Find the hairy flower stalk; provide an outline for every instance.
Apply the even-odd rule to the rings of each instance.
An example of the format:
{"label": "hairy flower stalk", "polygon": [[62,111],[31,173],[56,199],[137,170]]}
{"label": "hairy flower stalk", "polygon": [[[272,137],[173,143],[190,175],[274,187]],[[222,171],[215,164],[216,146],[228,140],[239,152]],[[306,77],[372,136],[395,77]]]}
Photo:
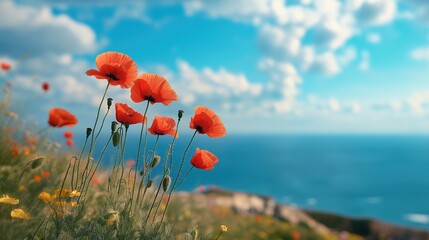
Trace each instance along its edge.
{"label": "hairy flower stalk", "polygon": [[[109,79],[106,87],[103,94],[102,98],[98,107],[97,113],[93,128],[92,129],[91,139],[90,146],[88,154],[87,161],[85,168],[82,174],[82,181],[81,186],[85,186],[85,185],[87,178],[86,172],[87,172],[91,156],[92,156],[92,153],[95,147],[95,141],[94,143],[95,138],[94,131],[95,133],[96,129],[100,113],[102,105],[106,96],[106,94],[110,85],[111,79]],[[100,132],[103,126],[103,124],[100,128],[99,132]],[[79,165],[78,168],[80,170]],[[104,120],[103,123],[104,125]],[[80,163],[80,158],[79,161]]]}
{"label": "hairy flower stalk", "polygon": [[[164,163],[164,167],[163,178],[166,176],[167,170],[168,169],[172,169],[172,156],[173,158],[172,153],[175,141],[177,139],[177,135],[182,117],[183,117],[183,110],[179,110],[178,113],[178,121],[176,129],[176,132],[174,136],[171,144],[170,144],[166,154],[166,158]],[[155,220],[155,218],[159,210],[161,204],[158,204],[158,205],[155,212],[153,216],[153,220]],[[163,191],[160,198],[160,202],[162,200],[164,196],[167,191]],[[166,164],[168,159],[170,159],[169,163],[169,167],[167,168]],[[158,190],[159,192],[159,187]]]}
{"label": "hairy flower stalk", "polygon": [[[143,119],[139,137],[139,141],[138,145],[136,161],[135,166],[136,169],[138,169],[139,165],[140,154],[142,141],[143,131],[144,131],[146,115],[149,107],[150,102],[148,101],[143,115]],[[135,187],[137,179],[137,174],[134,174],[134,178],[132,190],[131,195],[131,203],[130,209],[132,209],[134,196],[135,194]],[[136,206],[137,204],[137,200],[135,204]],[[145,176],[142,176],[142,180],[144,177]],[[139,198],[135,199],[138,200],[138,199]]]}
{"label": "hairy flower stalk", "polygon": [[125,124],[125,129],[124,140],[121,151],[122,151],[120,159],[121,167],[121,173],[120,178],[118,184],[118,189],[117,194],[118,198],[119,198],[121,187],[121,185],[123,178],[125,168],[124,157],[126,143],[127,139],[127,135],[129,126],[129,124]]}
{"label": "hairy flower stalk", "polygon": [[182,158],[179,169],[175,177],[175,179],[171,188],[169,192],[165,208],[161,218],[160,222],[163,222],[166,212],[168,208],[172,193],[175,188],[179,177],[184,164],[185,158],[187,153],[194,138],[198,131],[199,130],[195,130],[188,144],[182,157]]}

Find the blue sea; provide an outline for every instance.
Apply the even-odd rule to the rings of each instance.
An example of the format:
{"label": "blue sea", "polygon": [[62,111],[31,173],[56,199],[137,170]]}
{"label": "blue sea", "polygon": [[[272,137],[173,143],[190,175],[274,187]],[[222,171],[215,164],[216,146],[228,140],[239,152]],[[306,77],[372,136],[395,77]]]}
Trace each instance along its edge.
{"label": "blue sea", "polygon": [[[294,205],[300,208],[322,211],[360,218],[371,218],[395,224],[418,228],[429,229],[429,136],[415,135],[230,135],[221,139],[213,139],[198,134],[186,158],[186,169],[190,167],[189,162],[197,147],[211,151],[219,157],[219,161],[214,170],[208,171],[194,169],[185,183],[181,186],[181,190],[193,190],[201,186],[210,186],[271,196],[278,202]],[[176,169],[190,136],[183,135],[179,138],[174,150],[174,169]],[[137,144],[137,137],[128,138],[126,159],[135,159]],[[159,144],[158,153],[164,153],[171,137],[163,136]],[[149,149],[153,146],[154,137],[150,136],[148,144]]]}

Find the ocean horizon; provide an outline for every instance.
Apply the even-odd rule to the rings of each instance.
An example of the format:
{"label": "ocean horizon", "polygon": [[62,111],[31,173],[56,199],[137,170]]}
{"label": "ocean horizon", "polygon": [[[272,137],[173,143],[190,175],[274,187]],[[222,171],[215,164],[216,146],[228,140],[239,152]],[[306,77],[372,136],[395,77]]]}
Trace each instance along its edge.
{"label": "ocean horizon", "polygon": [[[357,218],[369,218],[403,226],[429,230],[429,206],[425,200],[429,198],[429,179],[428,175],[429,161],[429,135],[410,135],[402,134],[366,135],[344,134],[330,135],[326,134],[267,135],[232,134],[220,139],[213,139],[203,135],[197,135],[186,156],[184,172],[190,167],[189,161],[197,148],[209,150],[219,157],[219,162],[212,171],[194,169],[179,190],[193,191],[203,186],[253,193],[271,197],[278,202],[304,209],[326,212]],[[177,169],[185,148],[191,136],[182,134],[174,146],[173,172]],[[127,141],[125,160],[135,159],[138,142],[138,136],[130,136]],[[171,136],[162,136],[156,152],[162,156],[171,140]],[[103,166],[108,166],[113,162],[114,148],[110,146],[103,160]],[[148,141],[148,149],[152,149],[155,137],[150,135]],[[159,170],[153,174],[160,175]]]}

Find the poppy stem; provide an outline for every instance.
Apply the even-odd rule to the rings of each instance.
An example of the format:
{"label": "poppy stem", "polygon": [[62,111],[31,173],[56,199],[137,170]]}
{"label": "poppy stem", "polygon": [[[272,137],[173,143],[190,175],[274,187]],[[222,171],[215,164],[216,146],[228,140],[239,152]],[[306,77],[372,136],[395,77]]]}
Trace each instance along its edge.
{"label": "poppy stem", "polygon": [[[108,190],[110,194],[110,187],[112,180],[113,179],[114,179],[113,182],[116,182],[115,172],[116,166],[118,162],[120,151],[118,150],[122,147],[117,147],[116,150],[115,157],[115,161],[112,170],[112,172],[109,177],[108,182]],[[117,129],[116,133],[117,131],[120,135],[120,139],[122,145],[123,130],[122,125]]]}
{"label": "poppy stem", "polygon": [[126,143],[127,137],[128,129],[126,126],[125,128],[124,143],[122,148],[121,159],[120,157],[121,167],[121,174],[119,182],[118,190],[117,195],[119,199],[119,196],[121,187],[121,183],[123,179],[124,172],[125,166],[124,159],[124,155]]}
{"label": "poppy stem", "polygon": [[[140,151],[142,140],[142,136],[143,134],[146,117],[149,105],[150,102],[148,100],[147,103],[143,116],[142,124],[139,139],[139,141],[137,153],[136,162],[135,166],[136,170],[136,174],[134,175],[134,179],[132,191],[131,196],[131,202],[130,209],[132,209],[133,202],[135,190],[135,187],[137,179],[137,174],[139,167]],[[137,205],[137,201],[135,204]],[[144,177],[143,175],[142,177]],[[138,201],[138,198],[137,199]]]}
{"label": "poppy stem", "polygon": [[85,175],[87,171],[91,156],[95,146],[94,139],[94,134],[96,130],[95,130],[97,125],[100,113],[101,108],[103,103],[106,96],[107,91],[110,85],[110,81],[112,80],[109,80],[104,92],[98,108],[96,117],[93,128],[92,127],[91,137],[91,141],[90,148],[88,154],[87,163],[83,172],[82,177],[82,182],[81,186],[84,186],[86,182],[88,176],[86,176]]}
{"label": "poppy stem", "polygon": [[[145,223],[146,224],[149,218],[149,217],[154,205],[160,189],[159,187],[156,193],[155,197],[152,203],[146,218]],[[159,137],[161,135],[157,135],[153,150],[152,158],[150,159],[153,159],[155,157],[156,153],[156,148],[158,143]],[[148,177],[148,181],[150,180],[150,178],[149,180],[150,174]],[[162,181],[161,182],[162,184]]]}
{"label": "poppy stem", "polygon": [[[173,138],[172,142],[169,146],[166,156],[164,164],[164,173],[162,179],[165,177],[167,168],[166,165],[169,158],[170,160],[168,169],[172,169],[172,153],[175,141],[177,139],[177,135],[180,123],[181,118],[179,116],[178,121],[175,134]],[[160,204],[159,203],[153,217],[153,222],[159,210],[160,206]],[[163,192],[160,199],[162,200],[165,194],[165,192]],[[162,184],[162,183],[163,182],[159,183]]]}
{"label": "poppy stem", "polygon": [[94,147],[93,145],[94,141],[94,134],[98,121],[100,113],[101,108],[103,103],[106,96],[107,91],[110,85],[110,81],[112,80],[109,80],[104,92],[97,111],[96,119],[94,123],[94,125],[92,129],[93,131],[92,130],[91,143],[89,156],[92,151]]}
{"label": "poppy stem", "polygon": [[221,236],[223,232],[221,230],[220,232],[216,238],[215,240],[218,240],[220,236]]}
{"label": "poppy stem", "polygon": [[[113,136],[113,133],[112,133],[109,138],[107,142],[102,151],[98,161],[97,162],[96,166],[89,179],[89,180],[86,185],[86,189],[84,188],[83,187],[82,192],[82,194],[84,189],[85,191],[85,193],[80,196],[79,195],[78,203],[82,195],[86,196],[90,184],[100,164],[101,160],[102,160],[108,146]],[[91,172],[92,168],[91,169],[89,173]]]}
{"label": "poppy stem", "polygon": [[85,139],[84,145],[79,156],[78,161],[76,176],[76,183],[74,189],[77,189],[79,181],[78,182],[79,178],[80,168],[80,164],[84,151],[85,150],[87,145],[88,139],[89,136],[88,135]]}
{"label": "poppy stem", "polygon": [[174,189],[172,189],[173,191],[177,189],[186,179],[189,175],[192,170],[193,170],[194,166],[190,166],[192,167],[190,168],[182,179],[177,185]]}
{"label": "poppy stem", "polygon": [[70,161],[68,166],[63,180],[62,183],[59,193],[58,197],[60,200],[61,203],[62,190],[63,191],[66,180],[71,166],[71,160],[72,162],[73,158],[76,158],[74,155]]}
{"label": "poppy stem", "polygon": [[171,197],[172,193],[175,188],[183,166],[186,155],[189,149],[192,142],[198,131],[197,129],[192,136],[192,137],[186,148],[184,153],[182,157],[181,163],[179,169],[179,170],[175,178],[175,180],[169,192],[166,204],[163,214],[161,218],[161,223],[162,223],[166,213]]}

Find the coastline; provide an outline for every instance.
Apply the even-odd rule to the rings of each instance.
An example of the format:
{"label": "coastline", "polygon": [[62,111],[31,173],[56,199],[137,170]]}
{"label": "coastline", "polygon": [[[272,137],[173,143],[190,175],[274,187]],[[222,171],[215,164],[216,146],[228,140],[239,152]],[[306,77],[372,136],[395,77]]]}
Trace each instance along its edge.
{"label": "coastline", "polygon": [[211,189],[201,192],[180,192],[176,193],[176,198],[183,203],[191,203],[200,206],[214,206],[229,209],[236,214],[244,216],[265,216],[296,225],[304,224],[314,231],[322,236],[334,235],[339,236],[342,234],[351,234],[359,236],[365,239],[395,239],[399,240],[414,239],[418,240],[429,239],[429,231],[422,229],[400,226],[373,219],[348,217],[337,214],[297,208],[293,206],[277,203],[272,197],[248,193],[232,191],[221,189]]}

